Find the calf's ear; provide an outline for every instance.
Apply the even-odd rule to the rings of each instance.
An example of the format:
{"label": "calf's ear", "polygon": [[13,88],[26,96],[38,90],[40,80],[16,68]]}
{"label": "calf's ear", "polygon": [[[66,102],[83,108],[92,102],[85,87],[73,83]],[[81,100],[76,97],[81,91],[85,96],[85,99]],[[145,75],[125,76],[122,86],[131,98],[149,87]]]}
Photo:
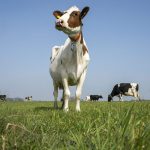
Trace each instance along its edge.
{"label": "calf's ear", "polygon": [[58,20],[63,14],[63,12],[62,12],[58,10],[57,10],[53,12],[53,14]]}
{"label": "calf's ear", "polygon": [[82,20],[86,15],[88,12],[90,8],[87,6],[83,8],[80,15],[80,16]]}

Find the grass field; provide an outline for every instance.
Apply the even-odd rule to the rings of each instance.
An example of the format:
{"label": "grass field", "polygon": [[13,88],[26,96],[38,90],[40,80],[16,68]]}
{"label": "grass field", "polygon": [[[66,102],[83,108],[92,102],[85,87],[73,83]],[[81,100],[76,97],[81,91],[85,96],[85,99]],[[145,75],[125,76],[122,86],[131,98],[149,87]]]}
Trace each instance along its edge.
{"label": "grass field", "polygon": [[0,102],[0,135],[1,133],[0,142],[0,149],[5,150],[11,150],[15,149],[20,150],[45,150],[50,149],[54,150],[61,149],[66,149],[83,150],[87,149],[94,150],[96,149],[101,150],[128,150],[133,149],[135,150],[150,149],[150,102],[146,101],[144,102],[110,102],[112,103],[104,102],[81,102],[81,112],[79,113],[75,112],[75,102],[69,102],[70,110],[68,113],[66,113],[59,109],[54,111],[52,102]]}

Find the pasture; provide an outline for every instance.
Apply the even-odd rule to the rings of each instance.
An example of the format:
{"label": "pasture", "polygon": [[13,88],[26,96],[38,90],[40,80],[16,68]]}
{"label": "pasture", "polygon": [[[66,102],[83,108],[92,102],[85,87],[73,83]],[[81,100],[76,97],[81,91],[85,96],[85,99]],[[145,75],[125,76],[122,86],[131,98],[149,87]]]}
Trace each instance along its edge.
{"label": "pasture", "polygon": [[69,102],[70,111],[66,113],[59,109],[53,109],[53,102],[0,102],[0,133],[1,134],[0,141],[0,149],[5,150],[23,150],[32,149],[36,150],[59,149],[72,149],[76,150],[89,149],[112,150],[131,149],[146,149],[146,150],[150,148],[150,102],[146,101],[140,102],[110,102],[112,103],[104,102],[81,102],[81,112],[76,113],[75,108],[75,102]]}

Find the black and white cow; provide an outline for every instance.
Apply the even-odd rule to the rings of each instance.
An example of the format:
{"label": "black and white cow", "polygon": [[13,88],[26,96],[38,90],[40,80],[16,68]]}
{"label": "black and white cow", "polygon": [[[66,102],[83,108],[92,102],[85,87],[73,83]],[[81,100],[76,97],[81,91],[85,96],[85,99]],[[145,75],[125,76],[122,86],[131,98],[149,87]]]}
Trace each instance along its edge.
{"label": "black and white cow", "polygon": [[119,102],[120,100],[123,101],[122,97],[123,95],[128,96],[132,96],[138,99],[139,100],[140,100],[139,89],[139,85],[136,83],[119,83],[121,84],[116,84],[113,89],[110,95],[108,95],[108,102],[112,101],[114,96],[118,96],[119,98]]}
{"label": "black and white cow", "polygon": [[6,99],[6,95],[0,95],[0,99],[1,101],[5,101]]}
{"label": "black and white cow", "polygon": [[29,97],[25,97],[25,101],[32,101],[32,96],[27,96]]}
{"label": "black and white cow", "polygon": [[103,98],[102,95],[88,95],[90,96],[86,96],[86,101],[98,101],[100,99],[98,98]]}

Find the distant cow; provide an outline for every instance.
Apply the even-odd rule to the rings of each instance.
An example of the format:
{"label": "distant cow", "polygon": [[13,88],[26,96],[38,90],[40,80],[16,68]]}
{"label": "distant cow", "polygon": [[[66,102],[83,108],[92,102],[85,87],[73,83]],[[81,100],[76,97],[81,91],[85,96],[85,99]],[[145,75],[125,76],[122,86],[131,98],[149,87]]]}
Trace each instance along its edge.
{"label": "distant cow", "polygon": [[0,99],[1,101],[5,101],[6,99],[6,95],[0,95]]}
{"label": "distant cow", "polygon": [[122,97],[123,95],[128,96],[132,96],[138,99],[139,100],[140,100],[139,89],[139,85],[136,83],[119,83],[121,84],[116,84],[113,89],[110,95],[108,95],[108,102],[112,101],[114,96],[118,96],[119,98],[119,102],[120,100],[123,101]]}
{"label": "distant cow", "polygon": [[24,98],[26,99],[24,100],[28,101],[32,101],[32,96],[29,96]]}
{"label": "distant cow", "polygon": [[86,96],[86,101],[98,101],[100,97],[101,98],[104,98],[100,95],[89,95],[91,96]]}

